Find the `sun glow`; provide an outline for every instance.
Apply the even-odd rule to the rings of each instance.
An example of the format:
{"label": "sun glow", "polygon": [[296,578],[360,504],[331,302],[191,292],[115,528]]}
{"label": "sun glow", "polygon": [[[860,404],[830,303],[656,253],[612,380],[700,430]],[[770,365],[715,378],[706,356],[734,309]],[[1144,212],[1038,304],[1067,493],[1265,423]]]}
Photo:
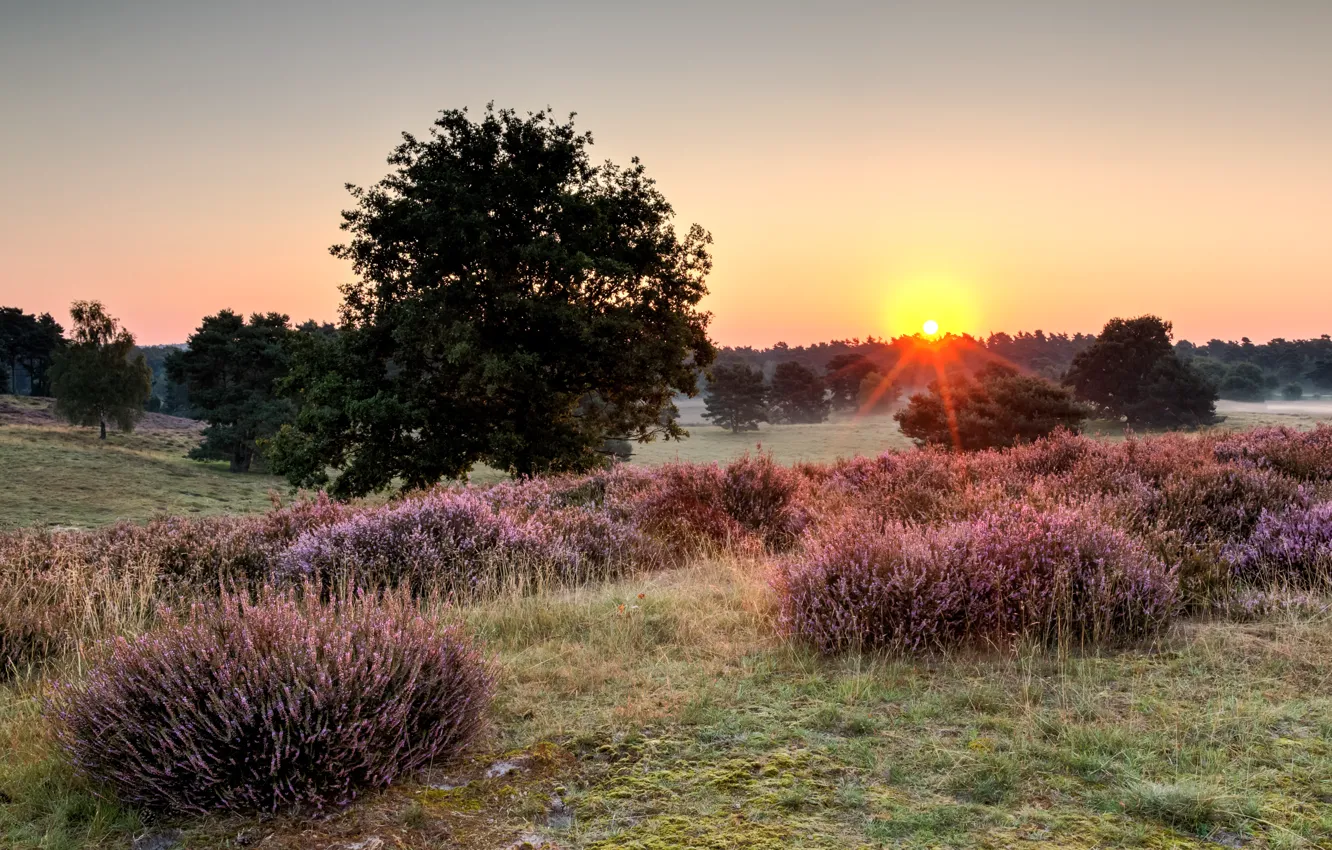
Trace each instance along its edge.
{"label": "sun glow", "polygon": [[975,288],[965,283],[957,276],[939,273],[909,273],[898,276],[886,293],[887,328],[892,336],[920,334],[930,338],[938,337],[944,331],[955,334],[980,332],[982,309],[981,299]]}

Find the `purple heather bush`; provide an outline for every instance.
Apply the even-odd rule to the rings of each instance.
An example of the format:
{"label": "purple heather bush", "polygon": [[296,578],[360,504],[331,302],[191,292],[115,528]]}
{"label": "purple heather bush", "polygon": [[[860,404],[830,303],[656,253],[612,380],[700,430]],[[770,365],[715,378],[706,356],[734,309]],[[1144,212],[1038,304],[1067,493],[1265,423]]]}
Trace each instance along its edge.
{"label": "purple heather bush", "polygon": [[423,618],[405,594],[319,602],[317,593],[263,593],[258,600],[226,595],[217,603],[194,606],[186,617],[167,621],[132,641],[117,638],[104,658],[81,679],[57,686],[47,706],[58,740],[79,772],[131,804],[164,813],[273,812],[303,809],[326,810],[344,806],[365,789],[382,788],[404,773],[457,757],[480,733],[493,691],[493,672],[461,632]]}
{"label": "purple heather bush", "polygon": [[779,599],[779,625],[785,633],[829,652],[853,647],[907,651],[1030,640],[1052,645],[1126,641],[1152,635],[1168,623],[1177,606],[1178,588],[1176,574],[1130,536],[1076,510],[1061,508],[1046,512],[1015,504],[1010,509],[936,527],[849,523],[812,542],[801,556],[783,561],[772,579]]}
{"label": "purple heather bush", "polygon": [[1298,507],[1275,513],[1264,512],[1247,541],[1227,547],[1225,558],[1233,567],[1237,578],[1248,585],[1326,586],[1332,579],[1332,501],[1305,508]]}
{"label": "purple heather bush", "polygon": [[467,598],[491,592],[508,583],[526,585],[578,577],[581,561],[560,537],[538,523],[519,519],[509,512],[495,509],[480,493],[468,490],[440,490],[384,508],[366,511],[341,522],[306,532],[282,555],[277,572],[279,581],[314,581],[323,586],[408,587],[417,592],[439,591]]}
{"label": "purple heather bush", "polygon": [[1281,427],[1262,428],[1229,436],[1215,444],[1214,453],[1218,460],[1280,472],[1300,480],[1310,482],[1332,481],[1332,426],[1321,424],[1312,431],[1302,431]]}

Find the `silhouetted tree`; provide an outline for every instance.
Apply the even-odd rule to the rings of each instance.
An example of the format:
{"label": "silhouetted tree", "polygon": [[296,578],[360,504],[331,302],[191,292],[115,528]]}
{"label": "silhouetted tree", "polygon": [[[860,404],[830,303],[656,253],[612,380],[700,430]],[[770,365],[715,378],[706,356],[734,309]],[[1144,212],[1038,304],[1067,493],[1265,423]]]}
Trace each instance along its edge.
{"label": "silhouetted tree", "polygon": [[185,386],[197,416],[208,422],[201,444],[188,454],[196,460],[227,459],[231,472],[248,473],[261,440],[271,437],[296,413],[292,401],[278,395],[278,382],[287,376],[290,364],[290,341],[293,334],[287,316],[275,313],[252,315],[247,323],[242,316],[226,309],[213,316],[205,317],[197,330],[189,337],[186,349],[174,351],[166,359],[166,372],[171,381]]}
{"label": "silhouetted tree", "polygon": [[702,415],[715,424],[735,432],[757,430],[759,421],[768,421],[767,397],[768,392],[763,380],[762,372],[743,364],[719,364],[712,369],[704,396],[706,412]]}
{"label": "silhouetted tree", "polygon": [[1022,375],[1008,366],[992,363],[977,373],[973,379],[960,375],[951,378],[946,386],[937,381],[931,384],[928,392],[912,395],[907,407],[895,414],[903,432],[919,445],[942,445],[968,451],[1011,446],[1030,442],[1062,429],[1077,433],[1088,412],[1073,397],[1069,390],[1040,377]]}
{"label": "silhouetted tree", "polygon": [[409,489],[464,476],[477,461],[518,474],[581,469],[605,463],[600,450],[607,438],[683,437],[681,426],[662,415],[677,392],[695,394],[697,372],[716,356],[706,334],[708,315],[698,309],[710,265],[710,235],[697,225],[677,235],[672,208],[636,159],[626,168],[590,161],[591,137],[542,113],[525,116],[489,108],[478,122],[456,109],[442,113],[425,140],[407,134],[388,159],[394,170],[370,189],[351,188],[355,207],[342,215],[350,241],[333,249],[334,255],[350,262],[359,280],[345,286],[340,333],[296,348],[289,390],[300,397],[298,419],[275,436],[266,457],[295,484],[323,484],[330,468],[341,471],[330,489],[349,497],[401,483]]}
{"label": "silhouetted tree", "polygon": [[777,366],[774,372],[769,394],[770,409],[775,421],[791,423],[816,423],[825,421],[829,416],[830,404],[823,380],[813,371],[794,361],[788,361]]}
{"label": "silhouetted tree", "polygon": [[859,404],[860,389],[865,376],[876,370],[872,361],[858,353],[842,353],[828,360],[826,366],[826,384],[831,391],[833,407],[840,410],[855,409]]}
{"label": "silhouetted tree", "polygon": [[1303,386],[1297,383],[1291,383],[1282,388],[1282,398],[1289,401],[1298,401],[1302,399],[1303,395]]}
{"label": "silhouetted tree", "polygon": [[72,342],[56,354],[50,373],[55,398],[54,413],[73,424],[100,427],[100,439],[105,439],[108,420],[114,421],[122,431],[131,431],[143,414],[143,405],[151,393],[151,372],[142,354],[134,354],[134,336],[106,313],[100,302],[75,301],[70,309],[74,325]]}
{"label": "silhouetted tree", "polygon": [[1307,372],[1306,376],[1311,383],[1318,389],[1332,389],[1332,359],[1317,361],[1312,368]]}
{"label": "silhouetted tree", "polygon": [[1125,419],[1132,427],[1196,427],[1216,422],[1215,410],[1216,388],[1198,371],[1182,361],[1175,353],[1171,343],[1172,325],[1152,315],[1130,319],[1116,318],[1107,323],[1094,344],[1076,355],[1063,383],[1073,388],[1076,397],[1092,404],[1101,412]]}
{"label": "silhouetted tree", "polygon": [[876,415],[892,412],[901,397],[902,389],[896,382],[887,381],[878,371],[871,371],[862,378],[856,399],[858,413]]}
{"label": "silhouetted tree", "polygon": [[[63,329],[50,314],[35,315],[23,313],[19,308],[1,307],[0,312],[0,360],[9,379],[7,388],[14,393],[19,392],[18,367],[22,367],[28,378],[28,391],[30,395],[50,395],[48,372],[55,354],[64,344]],[[6,389],[2,374],[0,376],[0,390]]]}

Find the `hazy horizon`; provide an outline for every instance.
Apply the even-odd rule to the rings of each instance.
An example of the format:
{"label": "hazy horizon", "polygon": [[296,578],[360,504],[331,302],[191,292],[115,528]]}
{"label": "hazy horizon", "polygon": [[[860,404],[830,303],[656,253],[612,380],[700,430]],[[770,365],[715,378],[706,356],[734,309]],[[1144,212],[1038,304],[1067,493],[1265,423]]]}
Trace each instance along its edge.
{"label": "hazy horizon", "polygon": [[1311,338],[1332,330],[1332,4],[1316,2],[949,2],[926,4],[548,4],[199,4],[132,2],[22,4],[1,0],[0,174],[10,198],[0,215],[0,303],[66,318],[70,300],[99,299],[146,344],[182,342],[204,315],[225,308],[331,321],[350,269],[327,253],[348,200],[343,183],[374,183],[401,131],[424,133],[439,109],[485,105],[578,114],[578,126],[596,137],[593,156],[623,162],[638,154],[678,212],[677,228],[700,222],[716,239],[708,301],[718,344],[757,347],[909,333],[930,317],[952,332],[1096,332],[1109,317],[1155,313],[1173,321],[1180,340]]}

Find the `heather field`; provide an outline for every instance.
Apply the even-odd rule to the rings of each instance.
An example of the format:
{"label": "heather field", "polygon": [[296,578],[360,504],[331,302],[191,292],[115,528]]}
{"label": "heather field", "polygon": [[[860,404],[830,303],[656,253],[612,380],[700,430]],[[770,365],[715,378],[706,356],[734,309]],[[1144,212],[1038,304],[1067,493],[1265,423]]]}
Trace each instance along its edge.
{"label": "heather field", "polygon": [[381,506],[303,500],[253,515],[181,516],[81,530],[21,529],[0,535],[0,742],[0,833],[9,847],[404,847],[715,848],[814,847],[1332,847],[1332,595],[1332,427],[1103,440],[1059,435],[1027,447],[962,455],[925,449],[790,466],[756,453],[722,464],[627,465],[597,474],[436,489]]}

